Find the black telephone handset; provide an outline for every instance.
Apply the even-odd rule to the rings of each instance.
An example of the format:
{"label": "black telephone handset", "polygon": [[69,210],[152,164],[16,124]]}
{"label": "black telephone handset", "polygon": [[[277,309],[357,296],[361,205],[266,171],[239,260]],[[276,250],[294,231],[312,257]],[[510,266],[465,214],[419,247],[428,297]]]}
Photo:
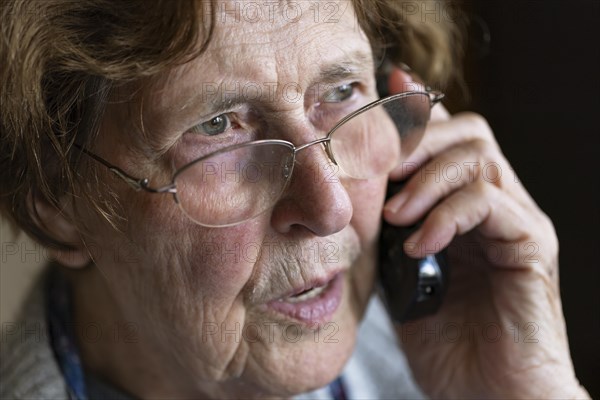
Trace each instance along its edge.
{"label": "black telephone handset", "polygon": [[[403,245],[406,239],[419,227],[420,223],[407,227],[392,226],[383,219],[379,244],[379,266],[380,284],[388,311],[395,322],[401,323],[417,319],[434,313],[440,308],[448,284],[449,268],[446,258],[445,251],[419,259],[410,258],[403,250]],[[402,141],[401,158],[405,159],[416,147],[421,140],[425,130],[426,121],[412,121],[407,124],[401,113],[395,114],[396,110],[386,109],[396,125]],[[381,97],[389,96],[388,87],[390,63],[380,69],[377,78],[377,87]],[[404,182],[396,182],[388,181],[386,200],[393,196],[403,188]]]}
{"label": "black telephone handset", "polygon": [[[380,282],[385,303],[393,320],[399,323],[410,321],[435,313],[441,305],[447,287],[449,270],[445,255],[445,251],[419,259],[410,258],[403,250],[403,242],[419,227],[419,223],[410,227],[392,226],[383,220],[379,246],[379,266]],[[386,197],[387,200],[402,188],[403,183],[389,181]]]}

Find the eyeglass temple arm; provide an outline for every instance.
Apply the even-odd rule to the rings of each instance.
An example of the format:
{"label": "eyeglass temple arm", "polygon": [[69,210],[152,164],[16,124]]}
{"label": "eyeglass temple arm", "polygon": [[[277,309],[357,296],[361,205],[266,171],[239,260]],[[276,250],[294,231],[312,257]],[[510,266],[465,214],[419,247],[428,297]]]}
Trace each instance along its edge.
{"label": "eyeglass temple arm", "polygon": [[175,193],[175,188],[173,184],[158,188],[153,188],[149,186],[149,180],[147,177],[142,179],[133,177],[121,169],[86,149],[78,144],[74,143],[73,145],[80,151],[106,167],[112,172],[128,184],[132,188],[137,191],[143,190],[150,193]]}
{"label": "eyeglass temple arm", "polygon": [[431,106],[432,107],[441,101],[445,96],[445,94],[439,91],[433,90],[431,90],[428,86],[426,89],[426,93],[430,96]]}

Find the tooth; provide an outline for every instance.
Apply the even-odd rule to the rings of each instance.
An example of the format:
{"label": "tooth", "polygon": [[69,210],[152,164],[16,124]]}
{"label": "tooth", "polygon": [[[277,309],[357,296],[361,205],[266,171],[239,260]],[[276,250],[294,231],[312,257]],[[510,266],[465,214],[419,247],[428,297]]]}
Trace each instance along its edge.
{"label": "tooth", "polygon": [[317,296],[324,290],[327,285],[319,287],[317,287],[313,288],[299,296],[293,296],[286,299],[287,302],[292,303],[296,303],[308,300]]}

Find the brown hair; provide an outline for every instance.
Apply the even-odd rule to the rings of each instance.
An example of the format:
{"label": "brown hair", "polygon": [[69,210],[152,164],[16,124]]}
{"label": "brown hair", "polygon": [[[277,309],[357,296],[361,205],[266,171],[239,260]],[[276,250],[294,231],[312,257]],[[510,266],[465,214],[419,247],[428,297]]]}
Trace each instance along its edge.
{"label": "brown hair", "polygon": [[[214,24],[216,1],[180,0],[127,0],[54,0],[34,1],[6,0],[1,4],[0,53],[0,209],[22,229],[45,245],[67,247],[50,236],[39,226],[30,196],[35,196],[59,208],[58,198],[77,187],[77,196],[89,201],[96,210],[110,220],[116,216],[116,211],[106,195],[102,200],[90,185],[77,184],[80,176],[87,176],[79,162],[80,152],[73,150],[73,143],[91,143],[97,134],[108,98],[113,90],[120,85],[155,76],[187,61],[201,53],[209,42]],[[376,50],[392,61],[407,63],[429,83],[444,84],[456,69],[457,53],[455,24],[447,14],[424,18],[423,11],[445,6],[441,1],[352,0],[358,20]]]}

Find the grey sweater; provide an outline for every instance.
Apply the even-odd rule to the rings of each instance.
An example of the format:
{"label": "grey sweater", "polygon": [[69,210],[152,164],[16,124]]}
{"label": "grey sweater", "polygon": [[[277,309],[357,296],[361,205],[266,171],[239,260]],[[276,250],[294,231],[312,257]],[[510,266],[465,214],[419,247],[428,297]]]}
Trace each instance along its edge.
{"label": "grey sweater", "polygon": [[[66,385],[49,343],[45,306],[44,280],[46,274],[41,274],[23,306],[20,321],[13,323],[3,323],[0,345],[0,400],[27,399],[60,400],[69,398]],[[353,354],[342,373],[347,397],[353,399],[420,399],[424,397],[412,379],[404,357],[398,346],[395,334],[381,301],[375,296],[370,303],[365,319],[360,327],[357,345]],[[118,392],[109,386],[92,379],[87,389],[90,400],[111,399],[109,400],[127,399],[128,396]],[[331,395],[327,387],[297,396],[296,399],[330,399]]]}

